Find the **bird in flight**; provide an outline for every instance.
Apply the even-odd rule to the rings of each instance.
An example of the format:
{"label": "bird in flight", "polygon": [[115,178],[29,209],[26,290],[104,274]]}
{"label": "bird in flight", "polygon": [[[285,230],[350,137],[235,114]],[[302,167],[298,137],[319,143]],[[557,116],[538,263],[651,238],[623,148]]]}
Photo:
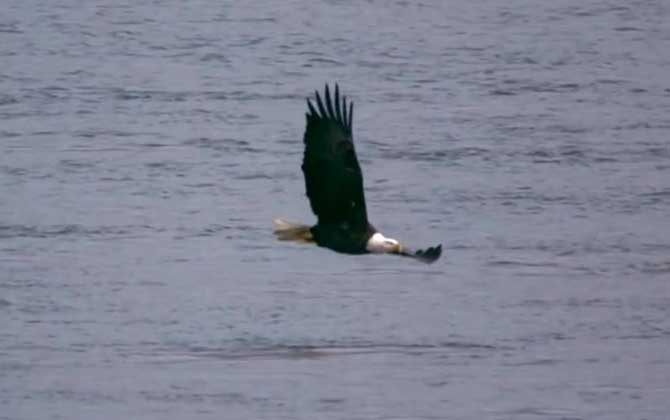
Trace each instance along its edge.
{"label": "bird in flight", "polygon": [[308,111],[306,115],[307,122],[304,137],[304,151],[302,169],[305,179],[306,193],[312,210],[318,220],[315,226],[290,223],[280,219],[274,219],[274,233],[279,240],[286,240],[311,243],[342,253],[351,254],[386,253],[409,257],[431,264],[440,257],[442,250],[441,245],[413,251],[394,239],[387,238],[368,221],[364,193],[362,172],[355,152],[352,129],[353,113],[353,103],[340,95],[339,88],[336,83],[333,97],[327,84],[323,98],[315,91],[315,105],[307,98]]}

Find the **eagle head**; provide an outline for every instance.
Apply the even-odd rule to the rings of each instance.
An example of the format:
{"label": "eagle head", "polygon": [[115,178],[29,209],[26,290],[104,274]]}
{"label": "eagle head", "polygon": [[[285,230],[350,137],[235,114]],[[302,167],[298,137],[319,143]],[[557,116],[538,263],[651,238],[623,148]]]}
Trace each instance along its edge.
{"label": "eagle head", "polygon": [[376,232],[368,239],[366,246],[366,250],[372,253],[398,253],[398,254],[402,252],[402,246],[397,240],[390,238],[385,237],[382,233]]}

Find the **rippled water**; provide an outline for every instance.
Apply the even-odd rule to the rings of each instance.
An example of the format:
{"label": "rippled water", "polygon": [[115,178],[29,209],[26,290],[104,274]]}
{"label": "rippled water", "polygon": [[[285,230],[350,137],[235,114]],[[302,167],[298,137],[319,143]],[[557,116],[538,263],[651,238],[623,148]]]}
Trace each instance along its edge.
{"label": "rippled water", "polygon": [[[103,419],[666,419],[670,408],[670,138],[670,6],[666,1],[358,2],[117,2],[107,7],[87,2],[5,1],[0,25],[0,419],[90,418]],[[372,222],[388,235],[419,247],[444,243],[443,258],[432,266],[385,256],[344,256],[318,248],[275,242],[270,231],[272,217],[311,222],[300,169],[306,95],[335,80],[356,103],[354,128]]]}

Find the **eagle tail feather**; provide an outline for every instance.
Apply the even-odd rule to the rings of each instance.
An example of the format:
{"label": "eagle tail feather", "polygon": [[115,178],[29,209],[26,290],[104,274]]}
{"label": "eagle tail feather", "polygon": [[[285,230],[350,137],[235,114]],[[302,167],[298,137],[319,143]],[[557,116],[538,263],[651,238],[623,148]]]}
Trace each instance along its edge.
{"label": "eagle tail feather", "polygon": [[290,223],[282,219],[275,219],[273,222],[275,236],[282,241],[292,241],[308,243],[314,241],[310,226],[306,225]]}

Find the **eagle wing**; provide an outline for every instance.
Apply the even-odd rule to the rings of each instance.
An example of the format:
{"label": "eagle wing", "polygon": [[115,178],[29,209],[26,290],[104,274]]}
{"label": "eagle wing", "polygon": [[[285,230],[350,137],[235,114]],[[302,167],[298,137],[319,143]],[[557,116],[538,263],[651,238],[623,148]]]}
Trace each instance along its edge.
{"label": "eagle wing", "polygon": [[340,98],[339,87],[335,85],[334,98],[331,97],[328,85],[326,85],[323,100],[317,91],[315,94],[316,108],[308,98],[308,110],[306,114],[307,123],[304,138],[305,148],[302,167],[305,179],[306,191],[313,212],[318,218],[320,224],[339,224],[346,223],[352,229],[366,229],[368,224],[364,194],[362,174],[354,148],[352,132],[353,102],[348,104],[345,97]]}

